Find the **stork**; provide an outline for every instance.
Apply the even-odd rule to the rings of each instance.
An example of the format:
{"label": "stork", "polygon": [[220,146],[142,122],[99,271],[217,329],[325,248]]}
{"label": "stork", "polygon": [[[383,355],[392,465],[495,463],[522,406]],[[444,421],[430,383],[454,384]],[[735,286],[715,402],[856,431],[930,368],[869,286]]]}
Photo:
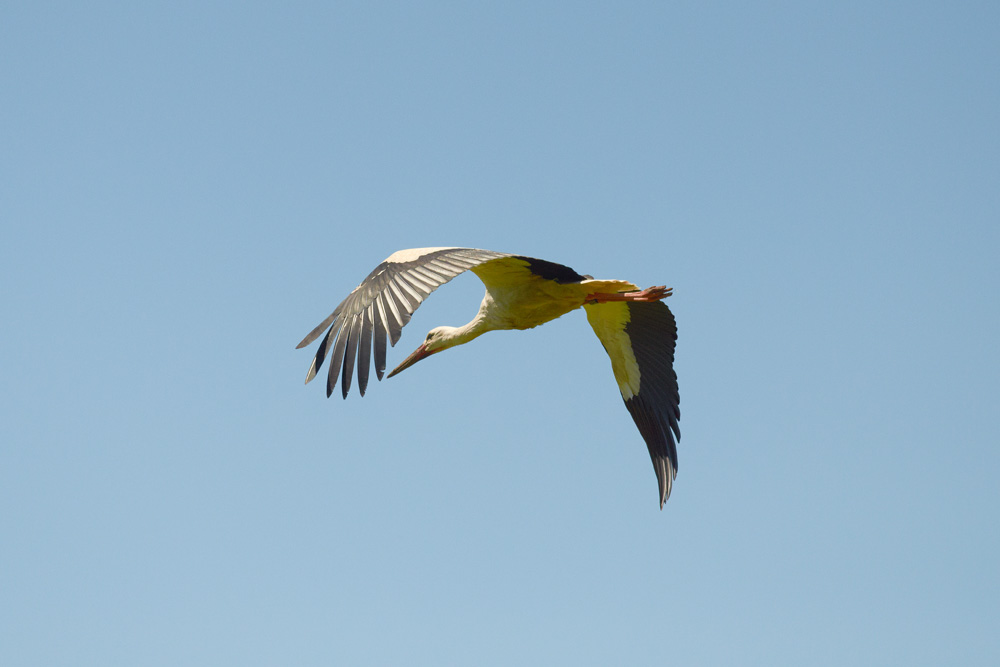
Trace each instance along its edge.
{"label": "stork", "polygon": [[358,389],[363,397],[368,383],[371,351],[374,344],[375,371],[379,380],[384,376],[387,338],[394,347],[410,317],[429,294],[464,271],[472,271],[485,284],[486,292],[476,317],[462,327],[439,326],[431,330],[419,347],[387,375],[391,377],[426,357],[467,342],[491,330],[533,328],[582,307],[592,327],[609,356],[620,393],[647,446],[657,476],[661,509],[669,496],[678,465],[676,443],[680,439],[678,386],[673,364],[676,335],[675,319],[663,300],[673,292],[662,286],[641,290],[632,283],[619,280],[596,280],[561,264],[525,256],[472,248],[438,247],[396,251],[374,269],[334,311],[298,344],[297,349],[308,345],[325,333],[304,381],[310,383],[331,351],[326,391],[329,398],[339,378],[344,399],[348,394],[357,360]]}

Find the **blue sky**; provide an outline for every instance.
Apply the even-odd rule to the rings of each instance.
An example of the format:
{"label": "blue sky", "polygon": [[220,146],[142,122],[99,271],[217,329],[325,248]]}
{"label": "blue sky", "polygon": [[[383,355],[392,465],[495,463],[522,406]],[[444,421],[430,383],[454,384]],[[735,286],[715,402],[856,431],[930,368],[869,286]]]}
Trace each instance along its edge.
{"label": "blue sky", "polygon": [[[0,663],[7,665],[327,665],[996,664],[1000,659],[1000,550],[997,435],[1000,213],[1000,8],[990,3],[11,3],[0,8],[0,179],[3,373],[0,377]],[[380,260],[399,248],[467,245],[540,257],[599,277],[673,286],[683,433],[674,493],[661,513],[646,450],[619,396],[602,348],[579,312],[530,332],[490,334],[341,401],[302,383],[312,353],[293,348]],[[388,361],[397,364],[437,324],[463,325],[476,311],[483,287],[469,274],[440,289],[416,314]]]}

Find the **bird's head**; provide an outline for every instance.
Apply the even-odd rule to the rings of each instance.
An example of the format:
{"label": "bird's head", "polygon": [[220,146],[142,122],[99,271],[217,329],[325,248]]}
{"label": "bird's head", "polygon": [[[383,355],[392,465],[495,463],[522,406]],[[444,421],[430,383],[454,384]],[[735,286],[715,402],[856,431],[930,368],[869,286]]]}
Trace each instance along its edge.
{"label": "bird's head", "polygon": [[455,327],[441,326],[433,329],[427,334],[424,342],[399,365],[386,376],[391,377],[408,368],[417,362],[433,354],[458,344],[453,335],[456,330]]}

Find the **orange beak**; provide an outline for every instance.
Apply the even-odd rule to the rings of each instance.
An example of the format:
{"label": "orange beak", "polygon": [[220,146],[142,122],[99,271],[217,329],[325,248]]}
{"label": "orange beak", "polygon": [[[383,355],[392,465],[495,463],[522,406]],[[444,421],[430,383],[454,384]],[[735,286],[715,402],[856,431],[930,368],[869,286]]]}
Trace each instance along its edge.
{"label": "orange beak", "polygon": [[409,355],[406,359],[387,375],[387,379],[395,375],[434,353],[435,352],[427,352],[425,344],[421,344],[414,352]]}

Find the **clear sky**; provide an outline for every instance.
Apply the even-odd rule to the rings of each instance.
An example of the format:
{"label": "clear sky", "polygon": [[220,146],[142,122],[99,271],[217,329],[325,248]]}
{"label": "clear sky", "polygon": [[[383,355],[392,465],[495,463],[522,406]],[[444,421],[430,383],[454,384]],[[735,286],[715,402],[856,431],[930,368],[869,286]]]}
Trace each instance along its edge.
{"label": "clear sky", "polygon": [[[5,2],[0,10],[0,297],[4,316],[0,331],[0,665],[100,665],[995,665],[1000,663],[1000,451],[997,436],[1000,220],[1000,4],[989,2],[685,3],[651,2],[353,3],[57,3]],[[607,357],[580,312],[524,333],[498,332],[428,360],[345,401],[302,383],[313,352],[293,348],[377,263],[399,248],[469,245],[539,257],[600,277],[673,287],[683,431],[674,493],[662,513],[646,449],[619,397]],[[414,317],[388,362],[398,364],[434,325],[462,325],[475,314],[483,287],[468,274],[436,292]]]}

